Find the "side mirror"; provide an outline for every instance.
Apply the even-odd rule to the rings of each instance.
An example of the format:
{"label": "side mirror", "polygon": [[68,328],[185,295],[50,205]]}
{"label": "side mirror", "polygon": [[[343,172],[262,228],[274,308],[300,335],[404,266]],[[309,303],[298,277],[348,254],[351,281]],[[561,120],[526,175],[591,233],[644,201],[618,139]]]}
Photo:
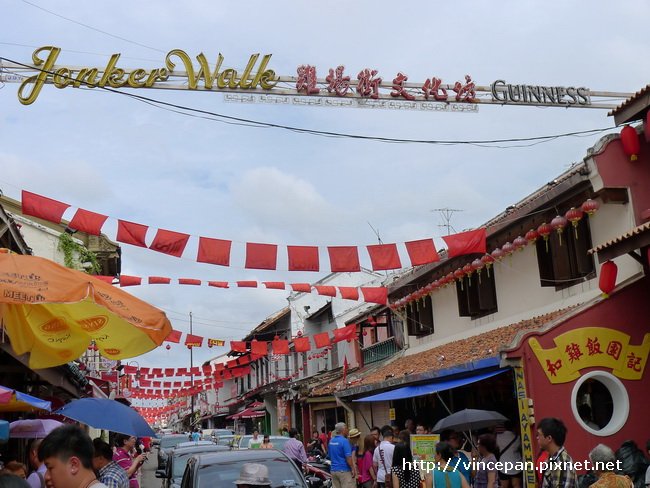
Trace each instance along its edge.
{"label": "side mirror", "polygon": [[163,478],[163,479],[167,477],[166,472],[165,470],[156,470],[155,473],[155,477],[158,478]]}

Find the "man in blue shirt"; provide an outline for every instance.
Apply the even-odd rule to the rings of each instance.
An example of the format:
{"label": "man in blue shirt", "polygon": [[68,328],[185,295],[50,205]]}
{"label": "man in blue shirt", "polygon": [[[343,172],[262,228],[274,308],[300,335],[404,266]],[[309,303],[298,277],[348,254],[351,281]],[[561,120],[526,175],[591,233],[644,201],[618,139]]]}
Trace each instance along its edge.
{"label": "man in blue shirt", "polygon": [[334,435],[330,441],[328,447],[328,451],[331,462],[332,483],[334,488],[356,488],[357,468],[352,455],[352,448],[350,443],[346,437],[348,430],[345,423],[341,422],[335,425]]}

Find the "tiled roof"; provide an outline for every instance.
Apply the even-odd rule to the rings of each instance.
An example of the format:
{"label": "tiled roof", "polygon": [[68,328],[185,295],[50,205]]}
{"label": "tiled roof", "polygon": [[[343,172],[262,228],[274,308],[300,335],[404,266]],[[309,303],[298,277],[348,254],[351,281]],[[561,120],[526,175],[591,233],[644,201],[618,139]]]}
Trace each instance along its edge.
{"label": "tiled roof", "polygon": [[644,87],[622,103],[617,107],[608,113],[608,116],[612,116],[617,114],[617,113],[625,108],[629,105],[633,103],[641,97],[650,92],[650,84]]}
{"label": "tiled roof", "polygon": [[650,221],[634,228],[627,232],[614,238],[607,241],[587,251],[591,254],[597,253],[613,245],[624,241],[636,235],[638,235],[650,230]]}
{"label": "tiled roof", "polygon": [[[383,382],[388,378],[395,378],[414,375],[431,371],[441,370],[483,359],[496,356],[501,349],[511,344],[518,332],[526,330],[537,330],[549,323],[556,320],[575,307],[569,307],[482,333],[465,339],[458,340],[415,354],[401,357],[388,364],[383,364],[381,368],[374,368],[372,372],[364,374],[360,372],[353,373],[355,377],[362,375],[360,380],[348,386],[353,387]],[[331,394],[344,388],[339,379],[332,384],[324,385],[314,389],[313,395]]]}

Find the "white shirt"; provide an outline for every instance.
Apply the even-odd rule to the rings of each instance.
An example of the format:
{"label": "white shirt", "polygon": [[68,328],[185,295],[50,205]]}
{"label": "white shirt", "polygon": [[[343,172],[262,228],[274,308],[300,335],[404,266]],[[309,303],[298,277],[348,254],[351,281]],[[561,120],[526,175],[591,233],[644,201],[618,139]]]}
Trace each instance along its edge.
{"label": "white shirt", "polygon": [[[373,456],[373,464],[378,465],[377,476],[377,482],[384,483],[387,472],[390,475],[395,446],[391,443],[387,441],[382,441],[379,446],[375,450]],[[380,448],[383,454],[383,464],[380,453]],[[386,468],[384,470],[384,463]]]}
{"label": "white shirt", "polygon": [[[499,461],[503,463],[509,462],[512,463],[517,463],[522,461],[521,446],[521,440],[518,439],[512,442],[516,435],[511,431],[506,430],[496,436],[496,441],[498,448],[499,446],[500,454]],[[510,475],[520,474],[521,470],[511,469],[508,470],[502,469],[500,471],[505,474]],[[507,447],[507,450],[503,450]]]}
{"label": "white shirt", "polygon": [[[38,469],[30,474],[26,480],[29,485],[33,488],[41,488],[41,486],[46,486],[41,481],[44,477],[45,473],[47,470],[45,463],[41,463]],[[38,477],[40,473],[41,477]]]}

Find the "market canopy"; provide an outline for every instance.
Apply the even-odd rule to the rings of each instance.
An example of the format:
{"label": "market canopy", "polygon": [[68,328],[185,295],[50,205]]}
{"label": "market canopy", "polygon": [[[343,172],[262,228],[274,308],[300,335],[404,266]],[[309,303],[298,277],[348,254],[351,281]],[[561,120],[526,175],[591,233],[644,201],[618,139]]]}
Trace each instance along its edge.
{"label": "market canopy", "polygon": [[80,357],[93,340],[103,357],[115,360],[136,357],[152,350],[162,343],[172,330],[170,322],[163,312],[141,300],[88,274],[67,268],[47,259],[32,256],[15,254],[0,248],[0,319],[10,339],[11,346],[18,355],[30,352],[29,367],[35,369],[59,366]]}
{"label": "market canopy", "polygon": [[249,419],[253,418],[264,417],[267,413],[265,409],[259,409],[259,407],[252,406],[240,412],[227,417],[229,419]]}
{"label": "market canopy", "polygon": [[51,411],[51,402],[37,398],[27,394],[0,385],[0,412],[28,412],[36,410],[42,410]]}
{"label": "market canopy", "polygon": [[499,369],[499,370],[481,373],[466,377],[445,380],[443,379],[423,384],[406,386],[389,391],[366,397],[352,400],[356,402],[368,402],[394,400],[417,397],[468,385],[500,374],[509,369]]}

